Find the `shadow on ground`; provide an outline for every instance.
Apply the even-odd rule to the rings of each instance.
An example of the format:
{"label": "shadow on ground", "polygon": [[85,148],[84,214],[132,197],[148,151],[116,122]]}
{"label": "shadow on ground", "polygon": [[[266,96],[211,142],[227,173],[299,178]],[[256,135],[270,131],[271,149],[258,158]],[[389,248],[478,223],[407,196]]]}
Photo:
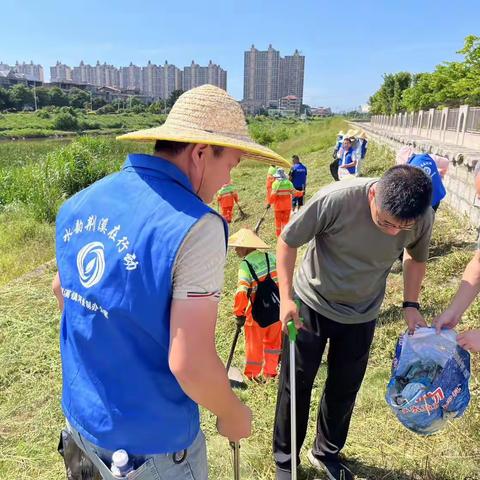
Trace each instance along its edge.
{"label": "shadow on ground", "polygon": [[[398,470],[383,468],[366,464],[356,460],[345,462],[355,475],[356,480],[447,480],[451,477],[448,477],[427,471],[410,474]],[[326,474],[320,473],[315,469],[309,465],[303,465],[299,470],[298,480],[327,480]],[[473,476],[472,479],[466,478],[457,480],[473,480]]]}

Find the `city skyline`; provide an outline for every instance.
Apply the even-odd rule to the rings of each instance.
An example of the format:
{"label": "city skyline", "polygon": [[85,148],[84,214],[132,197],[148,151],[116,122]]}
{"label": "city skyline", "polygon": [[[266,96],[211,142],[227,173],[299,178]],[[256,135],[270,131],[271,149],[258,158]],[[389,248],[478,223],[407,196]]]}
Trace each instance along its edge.
{"label": "city skyline", "polygon": [[29,64],[16,61],[15,65],[10,65],[0,60],[0,70],[13,70],[18,73],[24,74],[28,79],[47,83],[63,83],[68,82],[73,84],[92,85],[99,87],[111,87],[123,90],[138,91],[139,94],[155,98],[167,99],[176,90],[187,90],[208,83],[227,90],[227,72],[218,65],[210,60],[207,66],[201,66],[193,61],[182,69],[166,62],[160,66],[149,60],[145,66],[138,66],[132,62],[127,66],[117,66],[98,61],[93,66],[81,60],[77,66],[66,65],[59,60],[53,66],[47,67],[50,72],[49,82],[44,81],[44,67],[39,64],[34,64],[32,59]]}
{"label": "city skyline", "polygon": [[69,65],[78,65],[81,59],[93,65],[97,59],[115,65],[127,65],[131,62],[144,66],[149,59],[160,65],[166,58],[172,65],[187,66],[193,57],[199,65],[207,65],[210,58],[228,72],[228,91],[238,100],[243,99],[243,53],[252,43],[262,50],[272,43],[278,51],[292,53],[296,47],[307,60],[304,83],[304,104],[331,106],[334,111],[348,110],[366,102],[382,83],[382,74],[403,71],[416,73],[433,71],[436,65],[462,58],[456,52],[462,48],[464,39],[468,34],[478,34],[477,14],[480,10],[479,0],[466,0],[453,4],[448,0],[390,2],[345,0],[341,5],[328,1],[300,0],[294,4],[286,0],[227,2],[216,0],[200,3],[189,0],[166,4],[151,0],[143,0],[141,4],[118,0],[114,3],[83,0],[81,7],[56,0],[40,3],[27,0],[20,2],[8,0],[2,3],[2,14],[11,21],[5,22],[0,31],[0,42],[8,47],[0,55],[6,63],[31,59],[45,66],[54,66],[57,59]]}
{"label": "city skyline", "polygon": [[[136,90],[141,94],[156,98],[167,99],[174,90],[187,90],[208,83],[227,90],[227,72],[210,59],[207,66],[201,66],[192,59],[191,64],[181,69],[165,60],[164,65],[158,65],[149,60],[145,66],[139,66],[131,60],[128,66],[118,66],[97,60],[93,66],[82,59],[77,66],[68,65],[59,60],[53,65],[44,69],[42,65],[36,64],[31,59],[30,64],[15,62],[15,65],[9,65],[0,60],[0,69],[14,69],[19,73],[29,74],[32,80],[31,70],[35,67],[39,77],[34,79],[40,81],[40,77],[44,79],[44,70],[50,71],[49,83],[67,82],[94,85],[100,87],[106,86],[126,90]],[[259,108],[280,108],[300,112],[303,101],[304,73],[305,56],[301,55],[299,50],[295,49],[292,55],[281,56],[279,51],[270,44],[267,51],[258,50],[252,43],[250,51],[244,51],[244,90],[242,99],[238,99],[249,113],[256,113]],[[24,68],[19,71],[19,66]]]}

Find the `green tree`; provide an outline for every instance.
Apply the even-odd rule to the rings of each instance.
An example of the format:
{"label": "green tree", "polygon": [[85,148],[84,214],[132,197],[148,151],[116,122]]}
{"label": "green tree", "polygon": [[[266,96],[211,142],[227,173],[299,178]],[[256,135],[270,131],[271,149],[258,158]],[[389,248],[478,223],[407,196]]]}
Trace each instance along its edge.
{"label": "green tree", "polygon": [[10,96],[10,94],[8,90],[0,87],[0,110],[6,109],[8,108],[12,108],[13,106]]}
{"label": "green tree", "polygon": [[10,90],[9,94],[11,101],[13,107],[18,110],[21,110],[25,108],[34,108],[34,97],[32,91],[24,84],[20,83],[13,86]]}
{"label": "green tree", "polygon": [[369,100],[372,114],[388,114],[397,113],[403,110],[404,106],[402,102],[402,96],[404,91],[409,88],[412,81],[412,75],[408,72],[399,72],[395,74],[383,74],[383,83],[380,88]]}
{"label": "green tree", "polygon": [[90,94],[87,92],[78,88],[72,88],[68,93],[68,100],[71,107],[78,108],[84,108],[85,103],[90,102]]}
{"label": "green tree", "polygon": [[38,108],[42,108],[50,105],[50,90],[46,87],[39,87],[35,89],[35,94],[37,98],[37,106]]}
{"label": "green tree", "polygon": [[58,87],[54,87],[50,89],[50,105],[59,106],[59,107],[64,106],[68,106],[69,104],[69,100],[67,96],[63,90]]}
{"label": "green tree", "polygon": [[184,92],[185,91],[178,89],[180,90],[175,90],[172,92],[167,100],[167,105],[170,109],[175,104],[177,100]]}
{"label": "green tree", "polygon": [[384,80],[379,90],[370,97],[371,113],[376,114],[387,114],[396,113],[404,109],[412,111],[423,109],[435,108],[441,106],[450,106],[454,107],[463,104],[480,105],[480,36],[469,35],[465,39],[463,49],[456,52],[464,56],[463,61],[445,62],[437,66],[433,72],[412,75],[405,72],[384,75]]}
{"label": "green tree", "polygon": [[95,110],[96,110],[106,105],[108,103],[101,97],[93,97],[92,105],[92,109]]}
{"label": "green tree", "polygon": [[159,100],[155,102],[154,102],[148,106],[147,110],[151,113],[158,114],[164,113],[165,109],[165,103],[163,100]]}
{"label": "green tree", "polygon": [[480,104],[480,37],[472,35],[470,35],[465,38],[463,49],[457,52],[458,53],[464,55],[465,74],[464,74],[463,78],[457,80],[454,87],[458,96],[465,99],[465,102],[469,104]]}
{"label": "green tree", "polygon": [[412,75],[408,72],[400,72],[395,74],[393,78],[393,95],[391,107],[391,113],[395,114],[401,112],[404,108],[402,101],[402,95],[405,90],[410,87],[412,79]]}

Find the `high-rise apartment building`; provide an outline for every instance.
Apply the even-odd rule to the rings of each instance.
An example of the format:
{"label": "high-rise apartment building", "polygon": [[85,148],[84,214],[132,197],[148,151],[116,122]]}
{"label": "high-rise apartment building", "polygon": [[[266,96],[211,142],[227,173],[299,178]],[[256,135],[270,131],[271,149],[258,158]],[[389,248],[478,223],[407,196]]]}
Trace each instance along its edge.
{"label": "high-rise apartment building", "polygon": [[13,68],[17,73],[25,75],[26,79],[40,82],[44,82],[44,71],[42,66],[38,64],[34,64],[32,60],[29,64],[24,62],[21,64],[17,61]]}
{"label": "high-rise apartment building", "polygon": [[192,60],[191,65],[184,67],[183,74],[183,90],[187,90],[206,84],[211,84],[219,87],[225,90],[227,89],[227,72],[220,67],[219,65],[215,64],[210,60],[208,66],[203,67],[197,64]]}
{"label": "high-rise apartment building", "polygon": [[135,90],[142,91],[143,80],[142,73],[142,68],[135,65],[131,62],[129,66],[119,68],[119,76],[120,88],[126,90]]}
{"label": "high-rise apartment building", "polygon": [[72,69],[68,66],[57,61],[55,66],[50,66],[50,81],[53,82],[72,81]]}
{"label": "high-rise apartment building", "polygon": [[79,63],[79,66],[73,67],[72,74],[72,81],[76,83],[95,84],[95,68],[88,64],[85,64],[83,60]]}
{"label": "high-rise apartment building", "polygon": [[162,67],[157,66],[156,64],[152,64],[150,60],[149,60],[146,66],[142,68],[142,76],[143,82],[142,93],[157,98],[163,98]]}
{"label": "high-rise apartment building", "polygon": [[173,91],[178,90],[183,90],[183,72],[173,64],[169,64],[166,60],[162,68],[163,72],[163,85],[162,90],[163,94],[162,98],[166,99],[169,98]]}
{"label": "high-rise apartment building", "polygon": [[280,98],[293,95],[299,99],[300,105],[303,103],[304,71],[305,57],[301,55],[297,49],[293,55],[282,58],[280,62]]}
{"label": "high-rise apartment building", "polygon": [[270,45],[267,51],[258,51],[253,44],[251,50],[244,52],[244,96],[242,104],[249,113],[255,113],[260,109],[278,105],[279,99],[292,95],[296,96],[301,104],[303,100],[304,66],[305,57],[296,50],[293,55],[282,58],[279,52]]}

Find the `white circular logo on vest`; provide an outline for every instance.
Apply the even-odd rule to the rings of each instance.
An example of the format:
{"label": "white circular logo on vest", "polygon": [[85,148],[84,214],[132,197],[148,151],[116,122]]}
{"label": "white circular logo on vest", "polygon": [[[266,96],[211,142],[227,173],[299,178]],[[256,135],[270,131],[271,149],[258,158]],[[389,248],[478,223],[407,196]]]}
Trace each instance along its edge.
{"label": "white circular logo on vest", "polygon": [[83,247],[79,252],[77,256],[77,266],[81,283],[85,288],[89,288],[98,283],[101,279],[105,271],[105,266],[104,245],[100,242],[91,242]]}

